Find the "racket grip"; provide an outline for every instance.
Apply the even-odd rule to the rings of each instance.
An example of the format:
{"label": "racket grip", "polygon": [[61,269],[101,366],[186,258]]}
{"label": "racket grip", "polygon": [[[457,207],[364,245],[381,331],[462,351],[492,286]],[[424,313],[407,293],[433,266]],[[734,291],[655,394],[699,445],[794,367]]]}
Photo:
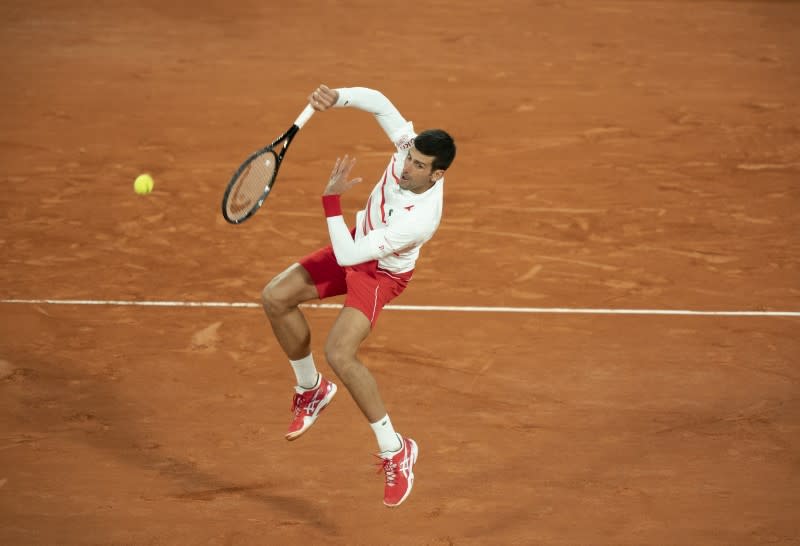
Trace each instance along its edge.
{"label": "racket grip", "polygon": [[309,103],[297,118],[294,123],[299,129],[303,127],[306,122],[308,121],[315,111],[313,107]]}

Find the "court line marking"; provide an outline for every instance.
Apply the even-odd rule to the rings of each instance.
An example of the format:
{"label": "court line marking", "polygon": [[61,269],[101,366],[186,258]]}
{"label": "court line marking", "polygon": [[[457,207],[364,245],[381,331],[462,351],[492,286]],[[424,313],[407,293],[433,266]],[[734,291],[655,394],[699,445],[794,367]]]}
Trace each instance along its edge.
{"label": "court line marking", "polygon": [[[660,309],[624,309],[596,308],[522,307],[461,306],[423,305],[387,305],[383,309],[403,311],[442,312],[514,313],[523,314],[583,314],[606,315],[658,315],[756,317],[800,317],[800,311],[710,310]],[[260,304],[249,302],[212,302],[164,301],[102,300],[58,299],[0,299],[0,303],[5,304],[90,305],[158,307],[242,308],[260,308]],[[301,304],[302,308],[319,309],[340,309],[342,304],[320,303]]]}

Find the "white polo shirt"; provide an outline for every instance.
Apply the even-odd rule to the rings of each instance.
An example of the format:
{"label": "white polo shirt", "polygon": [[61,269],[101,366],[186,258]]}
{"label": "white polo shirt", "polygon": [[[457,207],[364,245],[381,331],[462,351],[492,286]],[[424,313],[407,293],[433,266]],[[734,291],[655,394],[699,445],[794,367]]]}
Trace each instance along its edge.
{"label": "white polo shirt", "polygon": [[328,226],[334,252],[340,265],[346,266],[377,259],[379,268],[390,272],[401,273],[413,270],[421,248],[433,235],[439,226],[442,214],[444,178],[440,179],[428,190],[419,194],[400,188],[399,183],[405,159],[416,135],[412,123],[405,120],[390,101],[378,91],[364,88],[338,88],[339,98],[336,107],[354,107],[373,113],[397,150],[370,194],[364,209],[356,214],[355,241],[350,237],[350,233],[341,215],[328,217]]}

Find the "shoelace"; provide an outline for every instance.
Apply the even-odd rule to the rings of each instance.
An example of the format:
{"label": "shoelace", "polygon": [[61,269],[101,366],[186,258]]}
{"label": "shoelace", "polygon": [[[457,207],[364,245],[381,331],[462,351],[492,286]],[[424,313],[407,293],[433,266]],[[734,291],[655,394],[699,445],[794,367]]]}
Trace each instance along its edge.
{"label": "shoelace", "polygon": [[304,403],[303,405],[304,398],[304,394],[296,393],[294,394],[291,411],[296,415],[297,415],[304,410]]}
{"label": "shoelace", "polygon": [[377,462],[378,469],[376,473],[381,473],[379,472],[384,471],[386,476],[386,486],[394,486],[396,479],[396,471],[397,465],[390,459],[385,459],[377,455],[375,456],[382,460],[378,464]]}

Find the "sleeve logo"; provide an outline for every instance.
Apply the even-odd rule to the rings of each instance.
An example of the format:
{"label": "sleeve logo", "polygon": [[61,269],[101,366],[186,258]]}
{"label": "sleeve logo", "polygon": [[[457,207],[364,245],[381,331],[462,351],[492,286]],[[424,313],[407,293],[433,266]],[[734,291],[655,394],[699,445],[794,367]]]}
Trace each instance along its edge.
{"label": "sleeve logo", "polygon": [[399,150],[407,150],[412,146],[414,142],[414,138],[409,138],[406,134],[397,141],[396,145]]}

